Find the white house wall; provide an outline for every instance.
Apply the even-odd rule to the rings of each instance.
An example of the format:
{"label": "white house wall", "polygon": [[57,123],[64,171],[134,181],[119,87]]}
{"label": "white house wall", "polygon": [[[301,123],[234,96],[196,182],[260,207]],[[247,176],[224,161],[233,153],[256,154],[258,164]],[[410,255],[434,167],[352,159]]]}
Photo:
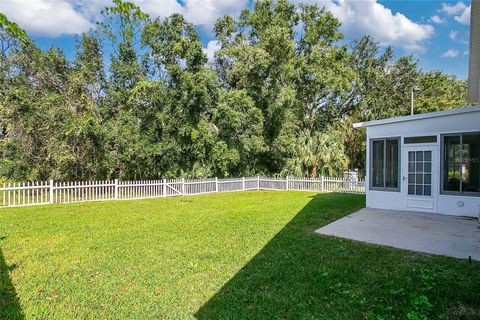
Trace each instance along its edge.
{"label": "white house wall", "polygon": [[403,208],[402,196],[401,192],[379,191],[370,190],[367,191],[366,204],[367,207],[372,208],[386,209],[395,210],[402,210]]}
{"label": "white house wall", "polygon": [[[480,131],[480,112],[458,114],[441,117],[414,120],[371,126],[367,127],[367,170],[366,183],[369,187],[370,161],[370,139],[390,137],[401,137],[401,147],[403,147],[403,137],[419,136],[438,135],[437,143],[432,145],[440,146],[441,141],[440,136],[442,134],[467,132]],[[437,208],[438,213],[452,215],[478,217],[480,213],[480,197],[468,196],[442,195],[440,192],[440,179],[437,179],[436,185],[431,187],[437,188]],[[376,208],[402,210],[403,206],[403,197],[402,192],[376,191],[367,189],[367,198],[366,203],[367,207]],[[438,152],[435,160],[440,164],[441,153]],[[437,170],[437,177],[441,178],[441,171]],[[400,179],[404,173],[400,172]],[[401,162],[405,161],[402,157]]]}

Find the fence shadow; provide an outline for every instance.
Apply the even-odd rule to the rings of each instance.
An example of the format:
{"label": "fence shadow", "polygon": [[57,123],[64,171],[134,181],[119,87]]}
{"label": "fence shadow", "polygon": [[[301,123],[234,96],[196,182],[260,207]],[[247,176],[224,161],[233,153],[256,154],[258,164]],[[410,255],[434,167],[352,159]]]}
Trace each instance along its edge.
{"label": "fence shadow", "polygon": [[21,320],[25,319],[17,294],[10,277],[10,273],[15,267],[15,265],[9,267],[6,263],[1,246],[1,241],[5,239],[5,237],[0,237],[0,320]]}
{"label": "fence shadow", "polygon": [[[330,303],[324,299],[328,297],[332,298],[331,287],[335,285],[326,283],[329,279],[324,277],[326,273],[334,273],[344,261],[342,255],[332,255],[333,250],[338,253],[338,241],[325,237],[319,242],[319,235],[312,233],[315,229],[351,212],[353,208],[360,208],[364,206],[364,197],[353,195],[323,194],[312,197],[311,201],[257,254],[206,303],[196,312],[195,317],[199,319],[308,319],[318,318],[318,314],[325,314],[323,309]],[[323,285],[318,284],[323,281]]]}

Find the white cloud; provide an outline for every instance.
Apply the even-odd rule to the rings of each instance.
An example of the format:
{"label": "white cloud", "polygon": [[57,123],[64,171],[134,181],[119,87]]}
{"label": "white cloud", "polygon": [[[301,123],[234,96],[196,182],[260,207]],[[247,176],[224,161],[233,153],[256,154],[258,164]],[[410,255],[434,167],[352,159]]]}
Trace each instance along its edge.
{"label": "white cloud", "polygon": [[440,56],[443,58],[454,58],[458,56],[460,52],[458,50],[451,48],[453,49],[450,49],[445,52]]}
{"label": "white cloud", "polygon": [[[73,7],[85,17],[91,21],[99,20],[101,16],[101,10],[104,8],[112,5],[112,0],[63,0],[70,3],[72,7]],[[28,0],[31,1],[38,1],[36,0]]]}
{"label": "white cloud", "polygon": [[430,19],[431,22],[438,24],[442,24],[446,22],[446,21],[447,20],[443,19],[437,15],[433,15]]}
{"label": "white cloud", "polygon": [[219,50],[221,46],[220,42],[217,40],[212,40],[207,44],[207,48],[204,48],[204,50],[207,55],[209,61],[212,61],[214,58],[215,52]]}
{"label": "white cloud", "polygon": [[456,21],[464,25],[469,25],[470,23],[470,16],[471,6],[467,6],[464,2],[459,2],[454,5],[450,5],[445,3],[442,4],[442,9],[441,7],[440,12],[444,12],[448,15],[453,16]]}
{"label": "white cloud", "polygon": [[[64,34],[78,34],[86,31],[95,26],[94,21],[100,20],[100,13],[103,8],[112,4],[110,0],[0,0],[0,11],[5,13],[10,19],[16,22],[30,33],[37,35],[54,37]],[[188,21],[207,30],[211,31],[215,22],[226,14],[238,15],[242,9],[246,8],[248,0],[166,0],[130,0],[153,18],[159,17],[163,18],[175,13],[182,13]]]}
{"label": "white cloud", "polygon": [[91,22],[71,5],[68,1],[62,0],[33,0],[29,1],[21,0],[1,0],[0,7],[0,11],[7,15],[9,19],[17,23],[28,32],[35,35],[53,37],[63,34],[76,34],[87,31],[94,25]]}
{"label": "white cloud", "polygon": [[460,1],[454,5],[450,5],[446,3],[443,3],[441,8],[440,11],[445,13],[449,15],[455,15],[459,13],[464,11],[467,7],[464,3]]}
{"label": "white cloud", "polygon": [[[410,51],[424,51],[424,42],[429,39],[434,35],[435,31],[433,26],[426,24],[420,24],[413,21],[401,13],[394,13],[376,0],[353,1],[339,0],[310,0],[310,3],[316,3],[329,9],[342,23],[342,30],[350,36],[357,37],[366,34],[370,35],[380,42],[381,45],[390,45],[400,47]],[[298,0],[299,3],[304,1]]]}
{"label": "white cloud", "polygon": [[458,31],[451,30],[453,31],[450,31],[449,35],[450,39],[455,40],[456,40],[458,35]]}
{"label": "white cloud", "polygon": [[[296,2],[310,2],[325,6],[342,22],[342,29],[348,36],[355,37],[368,34],[372,36],[383,45],[391,45],[411,50],[424,50],[424,42],[433,36],[434,30],[433,26],[414,22],[401,13],[394,13],[376,0],[353,1],[339,0],[292,0]],[[100,11],[106,6],[111,4],[111,0],[0,0],[0,10],[32,34],[54,37],[63,34],[77,34],[89,30],[100,17]],[[246,8],[249,0],[131,0],[153,18],[159,17],[163,18],[174,13],[182,13],[191,23],[211,31],[217,19],[227,14],[238,15],[242,9]],[[446,6],[445,11],[461,13],[460,9],[452,9],[453,6]],[[436,23],[441,20],[431,17],[432,21]]]}
{"label": "white cloud", "polygon": [[469,25],[470,23],[471,10],[471,6],[469,6],[459,15],[454,18],[456,21],[464,25]]}
{"label": "white cloud", "polygon": [[175,0],[133,0],[132,2],[139,6],[141,10],[147,13],[153,17],[151,18],[161,17],[165,17],[169,16],[174,13],[182,12],[182,5]]}
{"label": "white cloud", "polygon": [[[213,28],[215,22],[220,18],[227,14],[238,15],[242,9],[246,8],[248,0],[185,0],[181,1],[177,0],[129,0],[141,8],[141,10],[147,13],[153,18],[164,18],[169,16],[174,13],[179,13],[184,15],[186,19],[195,25],[205,27],[209,29]],[[80,9],[90,17],[97,17],[102,9],[107,6],[111,5],[111,0],[67,0],[80,4]]]}
{"label": "white cloud", "polygon": [[470,42],[466,39],[465,38],[465,32],[460,32],[456,30],[451,30],[449,33],[449,38],[454,41],[461,44],[466,45],[470,44],[468,43]]}
{"label": "white cloud", "polygon": [[227,14],[237,16],[247,5],[247,0],[220,0],[222,1],[214,0],[185,0],[184,14],[187,19],[196,25],[199,25],[211,29],[217,20]]}
{"label": "white cloud", "polygon": [[[217,20],[227,14],[238,15],[242,9],[246,8],[248,0],[185,0],[181,1],[173,0],[129,0],[141,8],[141,10],[147,13],[153,18],[164,18],[169,16],[174,13],[179,13],[185,16],[186,19],[195,25],[212,29]],[[97,14],[106,6],[111,4],[110,0],[81,0],[83,9],[91,15]],[[78,2],[78,0],[68,0]]]}

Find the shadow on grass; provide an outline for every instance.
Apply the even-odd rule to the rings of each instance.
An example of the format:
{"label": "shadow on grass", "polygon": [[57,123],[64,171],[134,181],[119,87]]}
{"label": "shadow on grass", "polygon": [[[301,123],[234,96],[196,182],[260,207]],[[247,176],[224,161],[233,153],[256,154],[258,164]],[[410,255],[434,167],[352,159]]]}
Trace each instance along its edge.
{"label": "shadow on grass", "polygon": [[[10,277],[10,273],[16,266],[7,266],[1,247],[0,248],[0,320],[18,320],[25,319],[24,315],[22,311],[18,297],[15,289],[13,285]],[[4,236],[0,240],[4,240]]]}
{"label": "shadow on grass", "polygon": [[[364,197],[351,195],[323,194],[314,197],[283,229],[206,303],[194,314],[197,319],[349,319],[381,318],[390,319],[406,318],[407,313],[417,312],[418,316],[434,313],[450,313],[446,310],[450,301],[464,305],[474,305],[480,301],[480,276],[472,281],[471,277],[478,273],[479,264],[470,267],[463,262],[452,259],[429,257],[383,247],[363,244],[338,238],[316,235],[314,230],[364,206]],[[468,281],[464,286],[456,285],[459,278]],[[431,300],[424,303],[422,296],[432,296]],[[436,307],[434,311],[429,309],[430,301]],[[422,304],[415,304],[418,299]]]}
{"label": "shadow on grass", "polygon": [[[357,208],[363,207],[363,197],[359,196],[322,194],[314,197],[274,238],[204,305],[199,310],[195,316],[199,319],[257,319],[312,318],[319,314],[318,307],[324,305],[323,298],[330,295],[329,290],[330,285],[316,287],[315,282],[328,280],[324,275],[330,271],[323,266],[325,261],[332,258],[311,246],[312,241],[318,240],[318,236],[313,233],[315,229],[351,212]],[[333,245],[332,241],[327,242]]]}

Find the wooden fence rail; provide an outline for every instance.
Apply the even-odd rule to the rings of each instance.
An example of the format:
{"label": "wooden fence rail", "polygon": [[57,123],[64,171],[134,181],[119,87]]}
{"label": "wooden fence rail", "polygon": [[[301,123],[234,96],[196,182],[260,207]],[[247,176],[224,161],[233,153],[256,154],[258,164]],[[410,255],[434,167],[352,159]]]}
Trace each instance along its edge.
{"label": "wooden fence rail", "polygon": [[193,179],[168,179],[158,180],[124,181],[116,180],[60,182],[54,181],[20,182],[4,184],[0,189],[0,207],[10,207],[95,201],[124,200],[193,195],[220,192],[226,192],[256,190],[287,190],[325,192],[337,192],[361,194],[365,193],[365,184],[363,180],[347,180],[332,177],[304,178],[288,177],[284,178],[264,177],[258,177]]}

